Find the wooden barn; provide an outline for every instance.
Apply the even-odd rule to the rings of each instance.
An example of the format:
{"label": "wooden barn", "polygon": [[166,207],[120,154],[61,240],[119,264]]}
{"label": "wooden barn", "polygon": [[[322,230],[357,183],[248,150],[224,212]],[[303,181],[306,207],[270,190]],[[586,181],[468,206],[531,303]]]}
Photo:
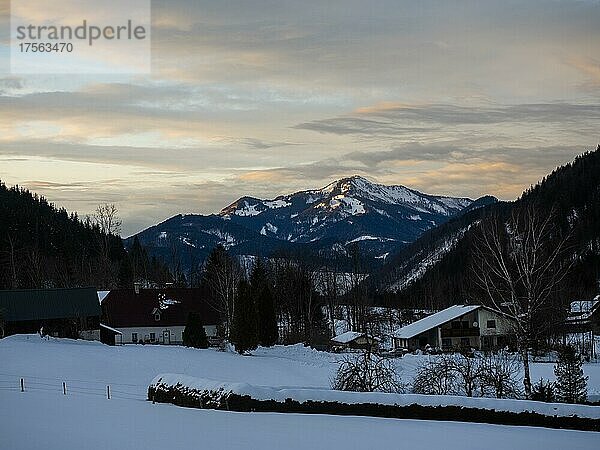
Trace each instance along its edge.
{"label": "wooden barn", "polygon": [[101,311],[95,288],[75,288],[69,289],[4,290],[0,291],[0,316],[4,324],[0,331],[4,335],[40,333],[57,337],[78,338],[99,340],[99,327]]}

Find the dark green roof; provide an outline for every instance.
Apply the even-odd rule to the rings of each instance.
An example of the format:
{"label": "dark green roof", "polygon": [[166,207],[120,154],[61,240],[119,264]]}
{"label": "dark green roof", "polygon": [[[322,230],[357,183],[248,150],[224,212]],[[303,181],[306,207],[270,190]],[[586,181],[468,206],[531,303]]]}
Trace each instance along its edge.
{"label": "dark green roof", "polygon": [[0,290],[0,313],[6,322],[27,321],[32,320],[100,316],[101,312],[96,290],[95,288],[76,288],[72,289],[50,289],[28,290]]}

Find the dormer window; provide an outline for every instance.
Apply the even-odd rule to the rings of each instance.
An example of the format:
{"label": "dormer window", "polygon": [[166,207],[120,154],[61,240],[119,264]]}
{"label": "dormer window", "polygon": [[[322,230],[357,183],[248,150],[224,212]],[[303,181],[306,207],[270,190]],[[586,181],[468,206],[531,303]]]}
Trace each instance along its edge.
{"label": "dormer window", "polygon": [[156,321],[160,321],[161,317],[161,312],[159,308],[154,308],[152,312],[152,313],[154,316],[154,320]]}

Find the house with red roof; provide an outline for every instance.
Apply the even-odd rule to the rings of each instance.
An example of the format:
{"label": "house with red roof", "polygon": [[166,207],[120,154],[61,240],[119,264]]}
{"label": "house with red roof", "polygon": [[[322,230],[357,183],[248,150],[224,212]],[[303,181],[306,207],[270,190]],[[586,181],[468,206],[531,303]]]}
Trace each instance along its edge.
{"label": "house with red roof", "polygon": [[207,293],[204,289],[193,288],[139,289],[113,289],[102,299],[102,321],[105,326],[101,328],[102,341],[110,345],[119,344],[141,343],[160,344],[182,344],[184,330],[190,313],[198,313],[202,320],[208,339],[216,337],[219,314],[207,301]]}

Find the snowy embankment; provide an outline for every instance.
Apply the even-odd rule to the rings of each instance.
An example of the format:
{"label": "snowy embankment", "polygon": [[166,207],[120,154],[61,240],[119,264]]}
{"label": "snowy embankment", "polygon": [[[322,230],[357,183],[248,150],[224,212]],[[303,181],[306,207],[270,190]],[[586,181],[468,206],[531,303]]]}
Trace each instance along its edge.
{"label": "snowy embankment", "polygon": [[455,396],[446,396],[368,392],[347,392],[314,388],[310,389],[284,388],[278,388],[262,386],[256,386],[246,383],[240,383],[220,382],[212,380],[192,377],[180,374],[161,374],[156,376],[150,385],[150,389],[169,389],[179,387],[191,392],[209,392],[224,396],[235,394],[242,396],[250,396],[253,400],[284,402],[289,399],[302,403],[307,402],[332,402],[346,404],[373,404],[395,406],[406,406],[415,405],[436,407],[441,406],[451,406],[516,413],[531,412],[547,416],[566,417],[578,416],[583,418],[600,419],[600,407],[590,406],[508,399],[482,398]]}

